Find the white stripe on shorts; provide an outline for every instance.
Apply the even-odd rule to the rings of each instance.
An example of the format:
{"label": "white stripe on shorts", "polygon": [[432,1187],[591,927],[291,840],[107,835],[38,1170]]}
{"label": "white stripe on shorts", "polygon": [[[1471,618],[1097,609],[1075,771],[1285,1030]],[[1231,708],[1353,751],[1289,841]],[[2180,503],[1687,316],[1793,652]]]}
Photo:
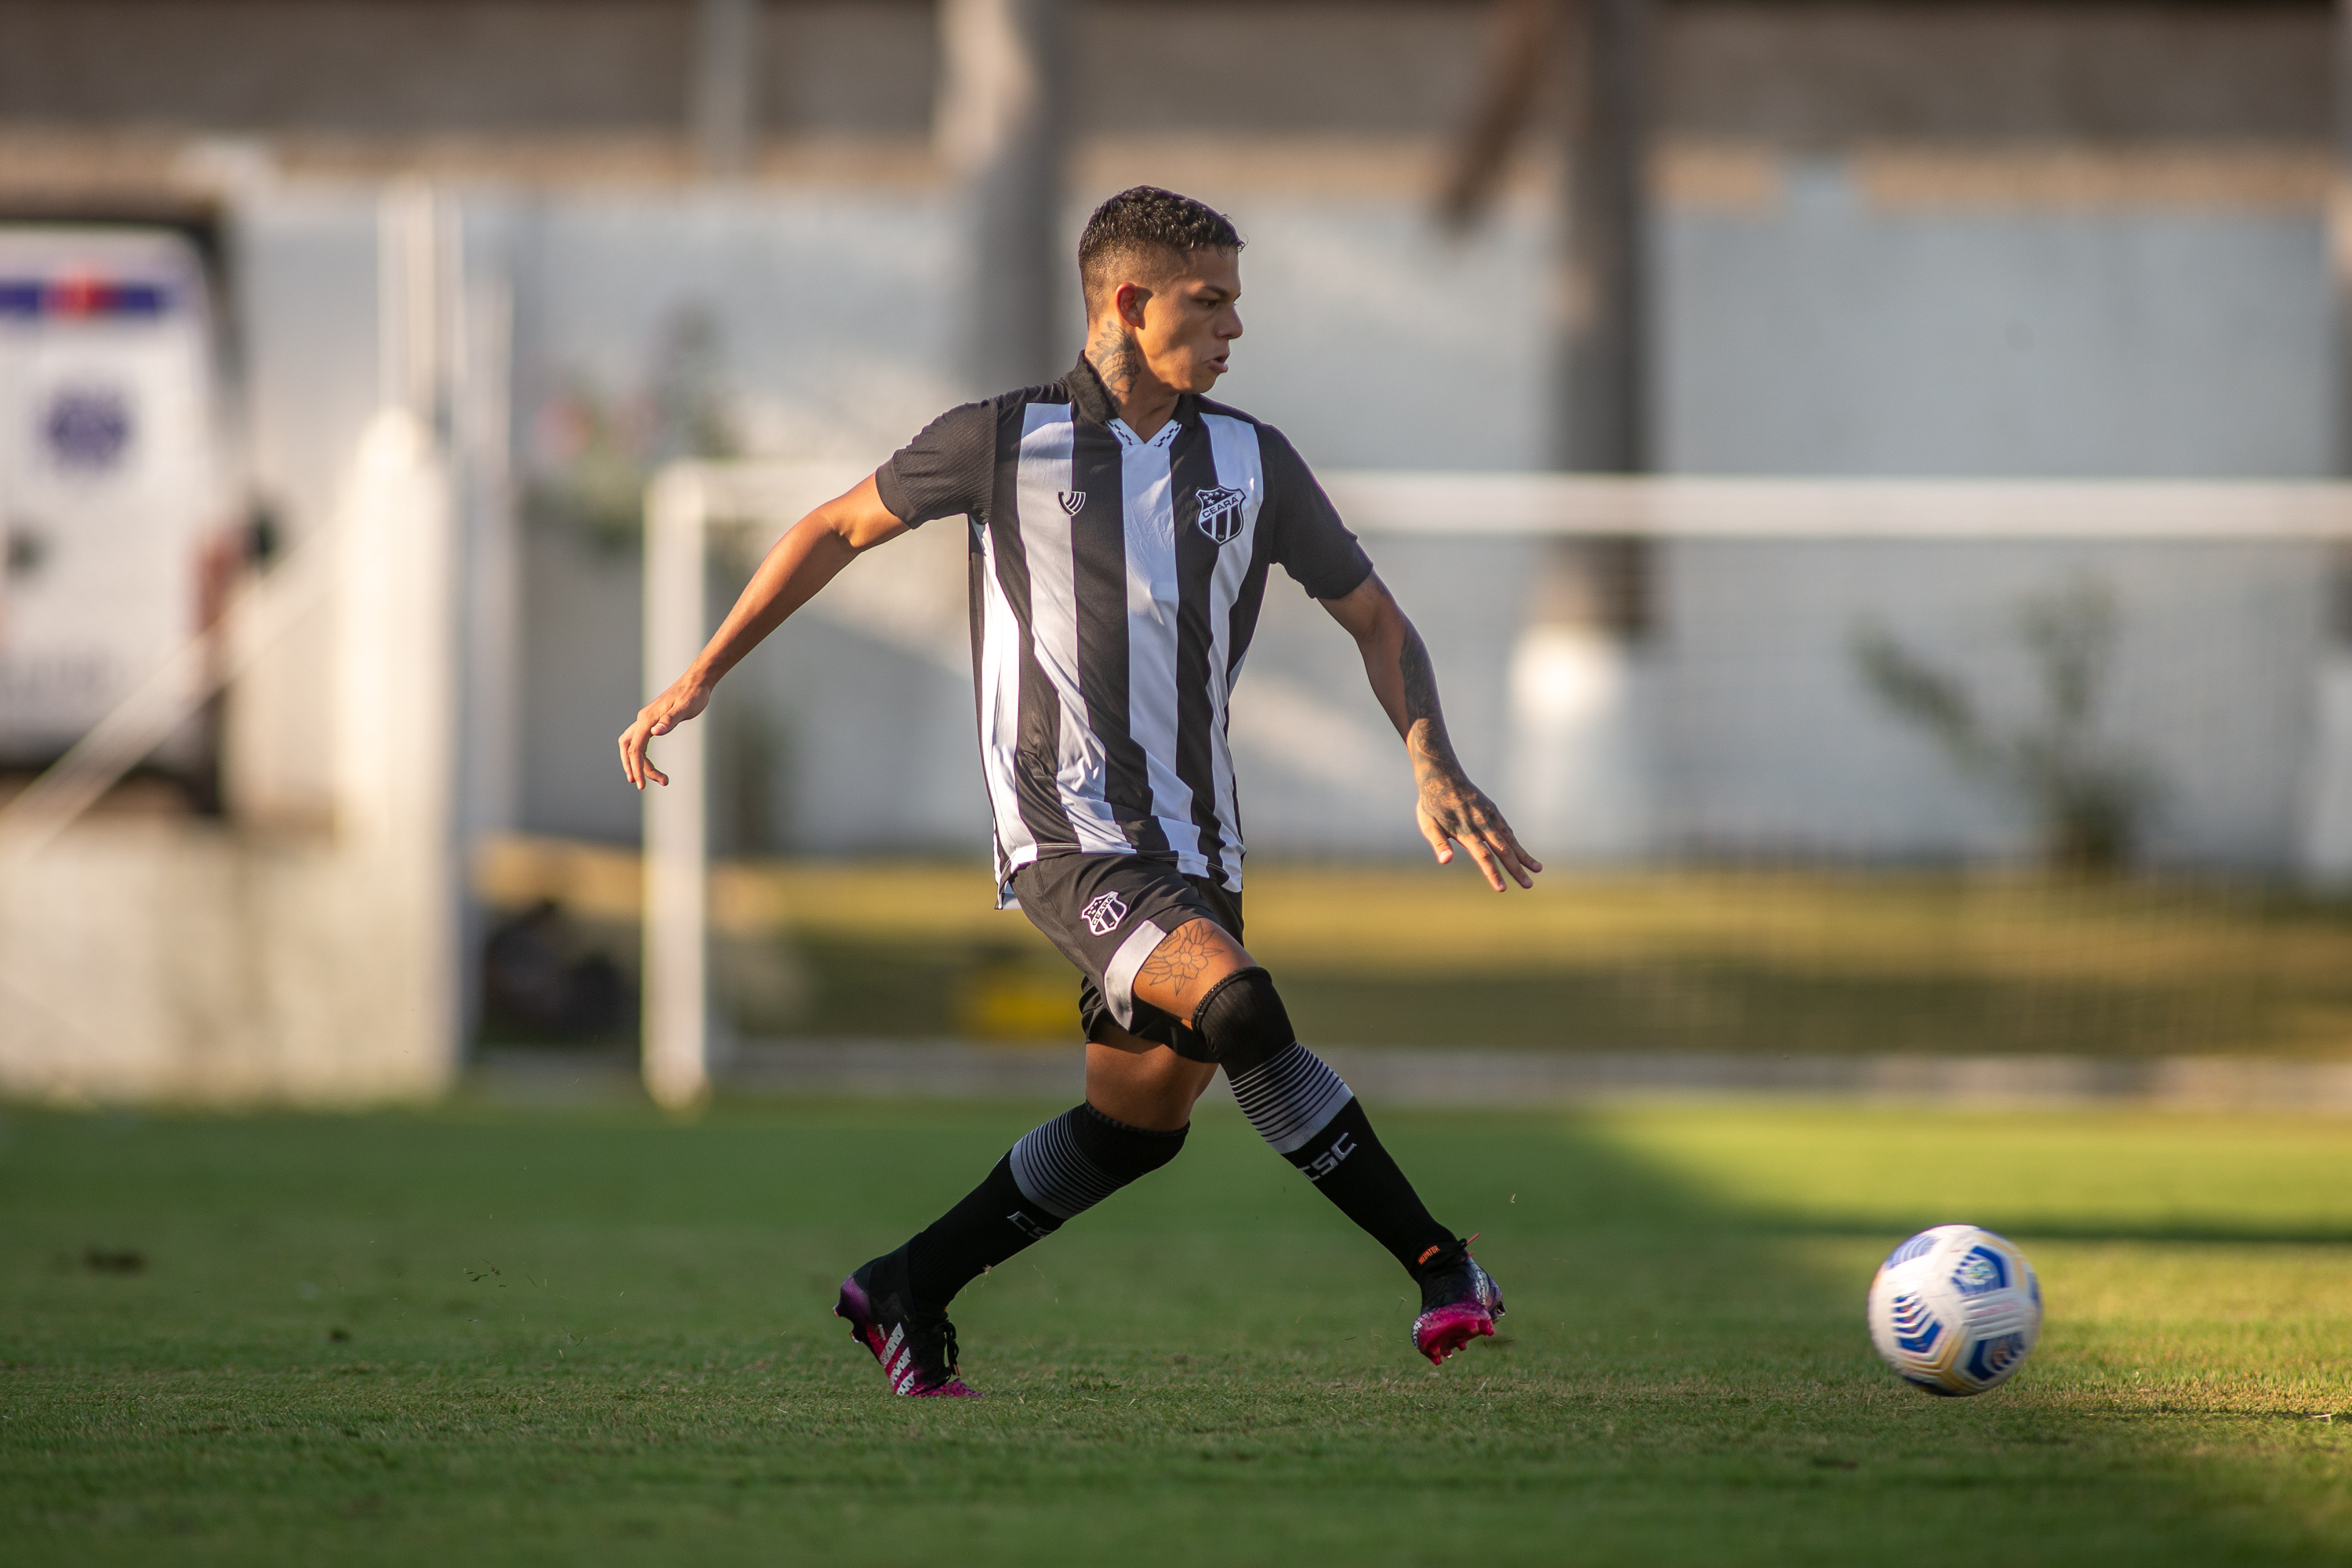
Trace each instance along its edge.
{"label": "white stripe on shorts", "polygon": [[1137,973],[1167,934],[1154,922],[1148,920],[1139,921],[1105,967],[1103,990],[1114,1017],[1121,1028],[1132,1029],[1134,1009],[1133,984]]}

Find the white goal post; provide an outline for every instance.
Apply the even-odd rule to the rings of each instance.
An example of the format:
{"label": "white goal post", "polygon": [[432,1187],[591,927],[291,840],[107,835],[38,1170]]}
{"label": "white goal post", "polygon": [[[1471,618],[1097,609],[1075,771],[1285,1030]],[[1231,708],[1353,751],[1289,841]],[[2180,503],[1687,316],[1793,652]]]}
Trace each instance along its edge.
{"label": "white goal post", "polygon": [[[1365,536],[1471,539],[1618,538],[1699,542],[2325,543],[2352,539],[2352,485],[2323,483],[1594,478],[1561,475],[1348,471],[1327,474],[1325,485],[1349,524]],[[643,981],[644,1076],[650,1095],[667,1108],[692,1108],[709,1093],[711,1016],[706,948],[708,909],[708,725],[698,721],[656,742],[656,763],[674,782],[646,790]],[[716,618],[707,594],[709,541],[718,527],[743,529],[743,544],[762,549],[811,508],[853,487],[871,468],[842,463],[693,462],[666,467],[647,490],[645,537],[645,692],[656,696],[698,653]],[[2342,655],[2322,705],[2335,704],[2345,752],[2341,842],[2324,848],[2352,872],[2352,655]]]}
{"label": "white goal post", "polygon": [[[644,802],[643,1069],[647,1091],[664,1108],[688,1109],[707,1099],[709,1087],[709,1005],[707,955],[709,725],[698,720],[658,741],[658,763],[670,785],[647,784]],[[843,465],[680,462],[663,468],[646,492],[644,542],[644,692],[647,701],[659,695],[698,653],[713,628],[706,593],[709,538],[714,527],[730,523],[754,531],[762,549],[807,511],[854,487],[871,468]]]}

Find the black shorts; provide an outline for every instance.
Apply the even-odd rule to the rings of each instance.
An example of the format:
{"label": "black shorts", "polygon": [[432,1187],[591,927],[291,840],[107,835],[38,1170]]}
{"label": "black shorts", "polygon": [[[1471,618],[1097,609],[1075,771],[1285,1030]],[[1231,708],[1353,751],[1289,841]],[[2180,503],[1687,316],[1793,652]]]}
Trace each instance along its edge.
{"label": "black shorts", "polygon": [[1104,1025],[1113,1023],[1143,1039],[1172,1047],[1193,1059],[1209,1060],[1196,1034],[1171,1016],[1133,997],[1134,975],[1162,939],[1193,919],[1210,919],[1239,942],[1244,934],[1240,897],[1212,879],[1184,876],[1171,859],[1133,854],[1051,853],[1014,871],[1013,888],[1027,918],[1082,972],[1078,1011],[1089,1041]]}

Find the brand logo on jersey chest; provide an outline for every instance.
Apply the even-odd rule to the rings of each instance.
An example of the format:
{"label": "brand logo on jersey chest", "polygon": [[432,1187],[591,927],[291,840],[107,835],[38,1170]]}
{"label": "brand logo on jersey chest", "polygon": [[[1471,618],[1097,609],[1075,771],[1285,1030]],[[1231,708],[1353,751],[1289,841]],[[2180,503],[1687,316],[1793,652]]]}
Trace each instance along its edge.
{"label": "brand logo on jersey chest", "polygon": [[1108,891],[1098,895],[1083,907],[1081,913],[1090,931],[1097,936],[1106,935],[1116,930],[1128,915],[1129,908],[1116,891]]}
{"label": "brand logo on jersey chest", "polygon": [[1074,518],[1086,507],[1089,493],[1083,491],[1057,491],[1059,504],[1067,516]]}
{"label": "brand logo on jersey chest", "polygon": [[1246,492],[1238,489],[1218,487],[1197,489],[1195,494],[1198,510],[1197,522],[1202,533],[1221,546],[1237,536],[1242,528]]}

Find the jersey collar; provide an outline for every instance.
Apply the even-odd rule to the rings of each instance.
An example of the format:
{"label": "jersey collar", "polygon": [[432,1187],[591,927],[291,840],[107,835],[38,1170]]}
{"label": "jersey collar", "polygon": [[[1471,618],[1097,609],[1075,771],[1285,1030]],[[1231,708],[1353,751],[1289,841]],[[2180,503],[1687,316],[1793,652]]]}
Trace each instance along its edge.
{"label": "jersey collar", "polygon": [[1181,394],[1171,417],[1147,443],[1118,415],[1117,407],[1090,362],[1081,353],[1066,380],[1074,409],[1079,416],[1108,426],[1124,446],[1166,447],[1172,443],[1179,430],[1192,411],[1193,395]]}
{"label": "jersey collar", "polygon": [[1108,426],[1118,419],[1117,407],[1089,361],[1081,353],[1066,380],[1073,406],[1078,415],[1093,422]]}

